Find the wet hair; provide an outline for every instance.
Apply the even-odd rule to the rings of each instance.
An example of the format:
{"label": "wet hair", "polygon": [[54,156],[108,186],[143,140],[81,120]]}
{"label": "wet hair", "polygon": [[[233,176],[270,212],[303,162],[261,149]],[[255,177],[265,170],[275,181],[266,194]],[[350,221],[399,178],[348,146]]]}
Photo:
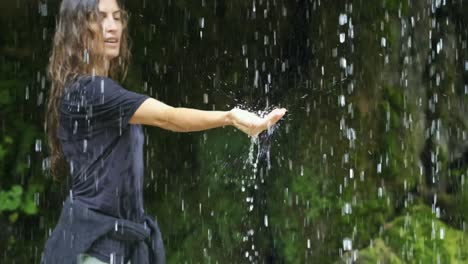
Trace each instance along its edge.
{"label": "wet hair", "polygon": [[47,103],[45,129],[48,137],[50,171],[55,180],[59,180],[63,174],[68,173],[67,166],[58,136],[60,101],[66,86],[71,84],[80,77],[93,75],[108,76],[114,80],[121,81],[125,78],[130,57],[129,37],[127,27],[128,17],[118,0],[117,4],[121,10],[122,29],[119,56],[109,61],[109,72],[105,71],[104,39],[100,13],[98,8],[99,0],[63,0],[61,4],[48,67],[48,76],[51,83]]}

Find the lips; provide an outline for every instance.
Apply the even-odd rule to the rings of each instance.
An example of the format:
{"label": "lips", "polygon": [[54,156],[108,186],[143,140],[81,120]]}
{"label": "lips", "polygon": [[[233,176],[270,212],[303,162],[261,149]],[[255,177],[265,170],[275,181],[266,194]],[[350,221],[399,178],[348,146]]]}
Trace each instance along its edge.
{"label": "lips", "polygon": [[103,41],[107,44],[112,44],[110,45],[116,44],[118,43],[118,39],[116,38],[107,38]]}

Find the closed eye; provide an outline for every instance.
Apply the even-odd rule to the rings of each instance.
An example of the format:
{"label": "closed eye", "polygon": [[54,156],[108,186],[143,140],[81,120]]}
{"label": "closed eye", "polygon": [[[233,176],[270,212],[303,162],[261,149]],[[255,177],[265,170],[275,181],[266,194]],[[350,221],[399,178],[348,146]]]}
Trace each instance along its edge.
{"label": "closed eye", "polygon": [[101,19],[105,19],[107,15],[106,13],[102,12],[100,12],[100,17]]}
{"label": "closed eye", "polygon": [[[121,11],[119,10],[112,12],[113,19],[117,20],[118,21],[122,20],[121,19]],[[105,12],[100,12],[101,19],[105,19],[107,17],[107,13]]]}
{"label": "closed eye", "polygon": [[121,19],[121,11],[119,10],[114,12],[113,13],[114,19],[120,21]]}

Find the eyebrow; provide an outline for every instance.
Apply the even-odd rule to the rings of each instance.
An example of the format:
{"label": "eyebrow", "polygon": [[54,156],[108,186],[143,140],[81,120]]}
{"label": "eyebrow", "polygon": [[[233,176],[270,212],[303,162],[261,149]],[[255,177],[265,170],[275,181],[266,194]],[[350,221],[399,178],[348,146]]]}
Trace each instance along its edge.
{"label": "eyebrow", "polygon": [[[120,9],[112,12],[113,15],[117,13],[121,13],[122,12]],[[104,11],[99,11],[100,13],[104,14],[108,13]]]}

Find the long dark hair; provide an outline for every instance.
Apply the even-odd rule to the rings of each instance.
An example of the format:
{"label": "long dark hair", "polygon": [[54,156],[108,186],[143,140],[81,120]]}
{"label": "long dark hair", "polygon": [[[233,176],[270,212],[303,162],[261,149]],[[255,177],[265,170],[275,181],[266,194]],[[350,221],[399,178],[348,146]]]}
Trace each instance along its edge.
{"label": "long dark hair", "polygon": [[99,0],[63,0],[61,5],[48,67],[48,76],[51,82],[46,111],[46,129],[50,154],[50,170],[54,180],[59,180],[63,175],[69,172],[58,137],[60,100],[63,94],[64,87],[83,75],[107,75],[113,79],[121,81],[125,78],[130,57],[130,42],[127,29],[128,17],[121,4],[117,1],[120,8],[123,27],[120,43],[120,52],[118,57],[111,60],[109,66],[109,72],[105,71],[105,63],[103,30],[101,24],[101,18],[98,7]]}

